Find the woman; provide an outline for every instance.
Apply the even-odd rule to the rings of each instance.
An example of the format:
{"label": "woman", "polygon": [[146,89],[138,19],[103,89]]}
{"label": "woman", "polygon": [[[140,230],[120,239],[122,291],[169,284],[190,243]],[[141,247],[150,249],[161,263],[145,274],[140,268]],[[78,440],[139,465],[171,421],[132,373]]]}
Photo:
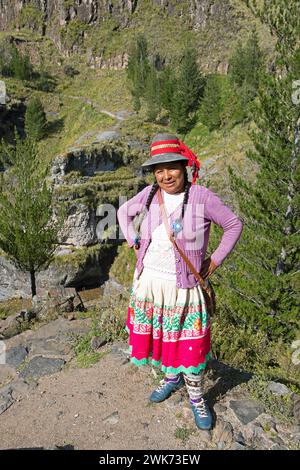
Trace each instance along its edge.
{"label": "woman", "polygon": [[[151,157],[141,166],[154,172],[155,183],[148,186],[120,207],[117,214],[120,226],[129,246],[135,249],[137,260],[130,297],[126,327],[129,334],[129,342],[131,349],[131,361],[137,365],[149,363],[150,356],[152,365],[160,366],[165,375],[159,386],[150,396],[151,402],[161,402],[185,384],[188,392],[191,406],[197,427],[201,429],[212,429],[212,415],[203,397],[202,380],[204,370],[211,355],[210,320],[202,290],[197,280],[170,239],[169,234],[174,234],[177,245],[186,255],[203,278],[207,280],[233,249],[241,234],[243,225],[236,215],[226,206],[216,194],[203,186],[195,184],[200,164],[193,152],[173,134],[158,134],[153,139],[151,145]],[[209,258],[205,259],[211,222],[218,224],[224,231],[219,245]],[[192,182],[188,181],[187,166],[192,166]],[[159,192],[167,215],[163,219],[163,209],[159,204]],[[138,228],[134,219],[138,213],[139,219]]]}

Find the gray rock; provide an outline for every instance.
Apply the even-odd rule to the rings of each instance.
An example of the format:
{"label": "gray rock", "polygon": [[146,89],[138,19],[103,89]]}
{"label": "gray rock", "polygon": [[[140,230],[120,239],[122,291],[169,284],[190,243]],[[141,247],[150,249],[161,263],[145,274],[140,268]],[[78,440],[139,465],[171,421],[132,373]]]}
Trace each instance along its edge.
{"label": "gray rock", "polygon": [[272,381],[268,386],[266,389],[275,395],[282,396],[287,395],[292,393],[284,384],[277,382]]}
{"label": "gray rock", "polygon": [[5,386],[7,387],[3,387],[0,391],[0,414],[1,414],[9,408],[14,402],[14,400],[12,396],[12,388],[9,386]]}
{"label": "gray rock", "polygon": [[47,340],[54,339],[58,341],[62,341],[64,343],[68,341],[68,337],[73,334],[83,334],[87,333],[90,329],[90,322],[86,320],[76,320],[70,323],[66,318],[59,317],[59,318],[46,324],[42,326],[35,332],[34,337],[34,342],[38,339],[45,339]]}
{"label": "gray rock", "polygon": [[246,444],[244,436],[240,430],[235,436],[235,441],[240,444],[244,445]]}
{"label": "gray rock", "polygon": [[226,407],[222,405],[217,403],[214,407],[214,411],[219,414],[226,412],[227,408]]}
{"label": "gray rock", "polygon": [[289,450],[289,448],[284,445],[277,444],[275,443],[271,448],[271,450]]}
{"label": "gray rock", "polygon": [[300,395],[295,393],[292,395],[293,403],[293,414],[299,424],[300,424]]}
{"label": "gray rock", "polygon": [[115,279],[111,278],[105,282],[102,287],[103,289],[103,297],[117,296],[120,298],[123,294],[127,295],[128,293],[128,289],[124,286],[119,283],[118,283]]}
{"label": "gray rock", "polygon": [[231,408],[240,422],[244,425],[248,424],[259,416],[264,410],[262,406],[258,403],[252,400],[246,399],[242,400],[231,400],[229,404]]}
{"label": "gray rock", "polygon": [[92,336],[90,343],[91,347],[93,350],[97,350],[103,346],[107,343],[107,340],[105,338],[98,336],[94,336],[93,338]]}
{"label": "gray rock", "polygon": [[118,411],[115,411],[103,419],[103,422],[106,423],[114,425],[118,423],[119,421],[119,415]]}
{"label": "gray rock", "polygon": [[46,375],[50,375],[55,373],[61,370],[62,366],[65,364],[65,360],[60,358],[49,358],[41,356],[37,356],[30,360],[30,361],[24,368],[20,373],[21,378],[38,378]]}
{"label": "gray rock", "polygon": [[126,358],[130,357],[130,350],[127,343],[121,342],[114,342],[112,346],[111,352],[116,355],[119,356]]}
{"label": "gray rock", "polygon": [[3,386],[9,382],[17,376],[17,374],[16,369],[6,364],[1,364],[0,367],[0,387]]}
{"label": "gray rock", "polygon": [[263,433],[264,432],[262,427],[260,424],[256,423],[251,423],[244,427],[243,431],[246,439],[248,441],[250,440],[259,438]]}
{"label": "gray rock", "polygon": [[246,450],[246,446],[245,445],[240,443],[241,442],[234,442],[231,447],[230,450]]}
{"label": "gray rock", "polygon": [[6,300],[10,298],[21,296],[24,297],[30,297],[30,285],[29,280],[27,275],[16,268],[10,260],[3,256],[0,256],[0,300]]}
{"label": "gray rock", "polygon": [[25,346],[19,345],[18,346],[11,348],[6,351],[6,363],[10,366],[12,366],[16,368],[25,360],[28,354],[28,351]]}
{"label": "gray rock", "polygon": [[275,443],[280,446],[285,445],[285,442],[278,436],[274,437],[271,440]]}
{"label": "gray rock", "polygon": [[120,133],[117,131],[104,131],[102,132],[97,134],[94,142],[96,143],[100,141],[107,140],[115,140],[120,138]]}
{"label": "gray rock", "polygon": [[[299,433],[300,435],[300,424],[295,424],[297,425],[293,425],[290,429],[291,433],[297,434]],[[277,427],[278,429],[278,426]]]}
{"label": "gray rock", "polygon": [[21,378],[16,379],[10,383],[10,385],[12,389],[12,395],[13,399],[19,401],[37,386],[36,382],[27,383],[26,381]]}
{"label": "gray rock", "polygon": [[40,338],[34,339],[30,342],[30,351],[31,355],[57,356],[66,355],[70,353],[71,349],[71,345],[67,343],[61,339],[57,338]]}
{"label": "gray rock", "polygon": [[211,442],[212,438],[212,433],[210,431],[206,430],[201,430],[201,440],[206,443]]}
{"label": "gray rock", "polygon": [[233,440],[233,430],[232,425],[228,422],[224,421],[220,418],[217,422],[215,429],[213,431],[213,440],[219,444],[223,442],[224,446],[220,448],[224,448],[227,444],[231,444]]}
{"label": "gray rock", "polygon": [[[20,316],[20,312],[12,314],[5,319],[4,320],[0,320],[0,332],[1,338],[9,338],[17,334],[21,331],[21,328],[22,316]],[[1,270],[1,265],[0,268]]]}

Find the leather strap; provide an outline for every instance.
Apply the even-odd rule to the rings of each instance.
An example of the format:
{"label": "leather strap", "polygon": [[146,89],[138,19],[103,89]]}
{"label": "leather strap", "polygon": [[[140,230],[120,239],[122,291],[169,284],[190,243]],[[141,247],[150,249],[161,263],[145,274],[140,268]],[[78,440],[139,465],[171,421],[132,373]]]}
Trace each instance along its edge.
{"label": "leather strap", "polygon": [[168,219],[163,201],[160,186],[157,191],[158,199],[165,227],[169,238],[183,259],[194,275],[198,281],[201,287],[207,291],[210,294],[210,290],[204,279],[203,279],[197,271],[194,266],[190,261],[185,254],[177,244],[173,234],[170,230],[169,226]]}

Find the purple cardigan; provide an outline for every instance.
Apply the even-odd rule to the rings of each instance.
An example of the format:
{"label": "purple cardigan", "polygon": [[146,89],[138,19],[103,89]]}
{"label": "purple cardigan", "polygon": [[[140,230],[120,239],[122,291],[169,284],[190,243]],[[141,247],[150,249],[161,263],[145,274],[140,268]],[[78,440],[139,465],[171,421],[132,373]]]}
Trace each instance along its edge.
{"label": "purple cardigan", "polygon": [[[205,257],[209,238],[210,227],[212,222],[222,227],[224,231],[220,243],[210,258],[219,266],[230,253],[240,237],[243,227],[241,220],[223,202],[214,192],[201,185],[194,184],[190,187],[188,203],[186,207],[183,222],[183,230],[177,234],[176,239],[178,245],[186,254],[199,273]],[[133,221],[136,214],[145,208],[146,201],[153,185],[149,185],[122,205],[117,212],[118,221],[123,234],[130,247],[134,246],[135,231]],[[142,222],[140,229],[140,247],[138,251],[136,267],[138,278],[143,269],[143,259],[151,240],[151,234],[155,228],[163,222],[156,192],[153,198],[148,211]],[[198,284],[197,280],[181,257],[178,251],[174,248],[176,267],[176,279],[177,287],[184,288],[191,288]],[[181,214],[182,205],[180,204],[169,216],[171,225]]]}

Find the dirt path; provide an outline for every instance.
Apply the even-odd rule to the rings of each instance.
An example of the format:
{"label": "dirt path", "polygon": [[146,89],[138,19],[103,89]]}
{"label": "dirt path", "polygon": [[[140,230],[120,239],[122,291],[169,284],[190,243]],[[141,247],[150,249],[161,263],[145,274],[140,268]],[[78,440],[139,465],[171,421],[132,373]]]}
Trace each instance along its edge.
{"label": "dirt path", "polygon": [[[67,344],[70,331],[87,331],[85,321],[71,321],[60,318],[34,332],[27,331],[7,341],[8,350],[12,351],[9,361],[16,374],[7,385],[0,387],[0,449],[31,448],[53,449],[59,447],[78,449],[140,449],[144,450],[179,449],[232,449],[236,450],[257,449],[283,449],[300,448],[300,425],[293,420],[287,423],[269,414],[262,404],[253,399],[242,386],[250,379],[249,374],[231,368],[217,361],[212,361],[205,375],[204,390],[214,417],[213,431],[201,431],[196,428],[185,388],[178,391],[167,400],[159,404],[150,403],[148,399],[151,392],[157,385],[161,376],[158,369],[147,365],[138,367],[129,362],[128,345],[126,341],[107,344],[101,348],[102,356],[96,364],[88,368],[79,368],[74,354]],[[284,385],[272,382],[273,393],[292,393]],[[25,346],[28,354],[21,370],[16,366],[21,359],[20,354]],[[63,367],[58,361],[64,361]]]}
{"label": "dirt path", "polygon": [[[186,424],[193,428],[189,410],[184,407],[184,392],[179,392],[164,403],[156,405],[148,402],[148,396],[154,386],[155,378],[149,367],[138,368],[130,363],[119,352],[109,352],[109,346],[106,354],[94,367],[82,369],[71,366],[66,370],[40,379],[38,386],[20,400],[16,402],[0,416],[0,448],[29,448],[36,447],[53,448],[57,446],[71,445],[76,449],[176,449],[200,447],[205,445],[201,440],[200,434],[195,432],[185,445],[180,438],[175,437],[176,430]],[[182,420],[182,412],[187,414],[186,420]],[[178,401],[181,405],[178,409]]]}
{"label": "dirt path", "polygon": [[65,95],[63,94],[62,96],[81,101],[89,105],[99,112],[107,115],[111,117],[117,121],[116,123],[104,130],[98,130],[88,131],[81,135],[74,143],[75,145],[79,145],[88,138],[92,138],[94,143],[100,142],[104,140],[108,140],[119,139],[121,135],[119,131],[121,125],[123,121],[129,118],[133,113],[127,110],[121,110],[115,113],[107,110],[103,108],[97,103],[93,101],[88,98],[81,96]]}

